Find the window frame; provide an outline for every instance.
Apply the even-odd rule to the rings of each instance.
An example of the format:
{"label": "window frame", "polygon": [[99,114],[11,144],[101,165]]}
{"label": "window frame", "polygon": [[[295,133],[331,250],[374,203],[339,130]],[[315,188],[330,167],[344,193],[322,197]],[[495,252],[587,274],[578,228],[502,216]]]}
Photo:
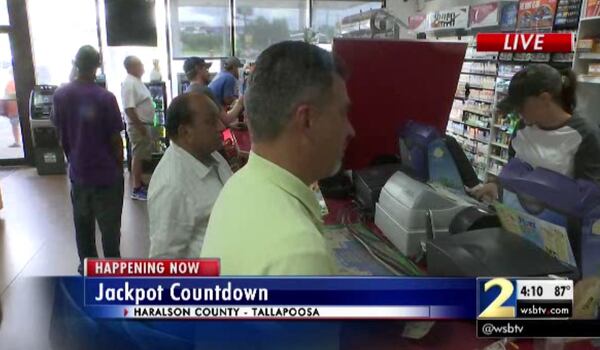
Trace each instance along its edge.
{"label": "window frame", "polygon": [[[238,3],[244,0],[229,0],[230,28],[230,50],[229,54],[232,56],[236,56],[239,54],[236,50],[236,16],[236,7]],[[302,0],[306,3],[307,17],[307,25],[312,28],[314,24],[314,13],[315,7],[314,3],[319,0]],[[168,13],[168,21],[167,23],[168,29],[171,33],[171,49],[173,49],[173,29],[172,16]],[[387,0],[364,0],[364,2],[381,2],[381,8],[387,8]],[[170,12],[177,7],[176,0],[169,0],[168,11]],[[174,55],[174,49],[173,52],[172,61],[185,60],[186,56]],[[200,56],[201,58],[208,59],[223,59],[227,57],[208,57]]]}
{"label": "window frame", "polygon": [[[173,61],[184,60],[189,56],[182,55],[182,52],[176,52],[175,49],[173,18],[173,11],[178,9],[178,0],[168,0],[167,13],[167,26],[171,36],[167,39],[170,41],[170,49],[172,56],[171,58]],[[227,3],[227,10],[229,17],[229,52],[224,56],[206,56],[200,55],[199,57],[209,60],[222,60],[230,56],[235,51],[234,24],[233,26],[234,16],[234,12],[232,8],[234,5],[235,0],[223,0],[224,3]]]}

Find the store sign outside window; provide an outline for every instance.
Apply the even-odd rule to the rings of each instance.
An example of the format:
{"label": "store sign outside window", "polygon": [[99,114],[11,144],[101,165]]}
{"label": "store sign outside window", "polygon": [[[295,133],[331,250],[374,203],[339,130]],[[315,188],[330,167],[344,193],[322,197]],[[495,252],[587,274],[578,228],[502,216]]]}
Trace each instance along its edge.
{"label": "store sign outside window", "polygon": [[457,7],[446,10],[439,11],[433,12],[428,15],[429,29],[432,30],[457,29],[464,29],[468,27],[469,11],[469,6],[464,6],[462,7]]}
{"label": "store sign outside window", "polygon": [[588,0],[587,3],[585,16],[588,17],[595,17],[600,16],[600,0]]}
{"label": "store sign outside window", "polygon": [[496,3],[490,3],[478,5],[474,5],[470,7],[470,18],[469,22],[471,28],[477,28],[495,26],[499,25],[499,3],[495,2]]}
{"label": "store sign outside window", "polygon": [[409,24],[409,29],[414,32],[423,32],[427,31],[428,27],[428,15],[426,14],[415,14],[417,15],[409,16],[408,20]]}
{"label": "store sign outside window", "polygon": [[516,27],[517,21],[518,7],[518,3],[514,2],[510,2],[508,3],[503,3],[501,10],[500,27],[502,31],[513,31]]}
{"label": "store sign outside window", "polygon": [[518,20],[517,29],[521,30],[532,29],[545,29],[552,28],[557,6],[557,0],[521,0],[519,4]]}

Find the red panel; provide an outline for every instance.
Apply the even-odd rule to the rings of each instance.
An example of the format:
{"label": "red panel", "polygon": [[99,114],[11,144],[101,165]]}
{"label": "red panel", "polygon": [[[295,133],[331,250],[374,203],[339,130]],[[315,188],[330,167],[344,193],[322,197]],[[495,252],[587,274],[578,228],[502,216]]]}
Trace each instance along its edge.
{"label": "red panel", "polygon": [[347,66],[350,74],[347,84],[352,106],[349,117],[356,131],[356,136],[351,142],[346,152],[345,165],[346,169],[359,169],[370,165],[374,158],[380,155],[398,154],[398,132],[409,119],[436,126],[442,134],[445,131],[466,50],[466,43],[431,42],[427,41],[403,41],[356,39],[334,39],[333,51],[340,56]]}

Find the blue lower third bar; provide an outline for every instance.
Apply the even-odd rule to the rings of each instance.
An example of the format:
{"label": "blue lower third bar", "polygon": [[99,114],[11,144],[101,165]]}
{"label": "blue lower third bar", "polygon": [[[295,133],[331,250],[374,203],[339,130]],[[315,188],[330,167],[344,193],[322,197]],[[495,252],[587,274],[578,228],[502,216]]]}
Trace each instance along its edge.
{"label": "blue lower third bar", "polygon": [[86,308],[98,317],[115,317],[127,308],[147,306],[158,307],[195,307],[189,312],[205,312],[197,307],[240,307],[253,313],[252,308],[297,306],[320,307],[324,311],[331,310],[342,311],[333,308],[371,307],[375,310],[389,310],[394,307],[406,307],[411,310],[420,311],[412,318],[453,319],[474,319],[476,306],[476,279],[466,278],[335,277],[327,278],[223,278],[84,278],[85,302]]}

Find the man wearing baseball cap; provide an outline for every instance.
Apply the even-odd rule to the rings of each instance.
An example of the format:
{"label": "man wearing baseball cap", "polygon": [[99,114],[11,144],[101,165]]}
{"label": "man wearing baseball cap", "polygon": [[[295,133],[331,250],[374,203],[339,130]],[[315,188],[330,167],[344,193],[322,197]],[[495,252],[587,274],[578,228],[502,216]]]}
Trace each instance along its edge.
{"label": "man wearing baseball cap", "polygon": [[237,120],[243,109],[243,100],[240,98],[228,112],[223,106],[222,102],[215,95],[211,89],[206,85],[210,82],[209,69],[212,64],[199,57],[194,56],[186,59],[183,66],[187,79],[191,82],[185,92],[187,93],[194,92],[206,95],[217,104],[220,109],[220,119],[223,125],[226,126]]}
{"label": "man wearing baseball cap", "polygon": [[185,60],[183,68],[186,76],[190,83],[188,87],[185,92],[196,92],[203,93],[208,95],[212,98],[210,90],[207,86],[210,80],[209,69],[213,63],[206,62],[203,58],[195,57],[190,57]]}
{"label": "man wearing baseball cap", "polygon": [[244,66],[237,57],[232,56],[226,59],[223,63],[223,71],[209,84],[209,88],[211,89],[217,100],[219,105],[224,106],[230,106],[238,97],[238,89],[237,84],[239,77],[239,69]]}

